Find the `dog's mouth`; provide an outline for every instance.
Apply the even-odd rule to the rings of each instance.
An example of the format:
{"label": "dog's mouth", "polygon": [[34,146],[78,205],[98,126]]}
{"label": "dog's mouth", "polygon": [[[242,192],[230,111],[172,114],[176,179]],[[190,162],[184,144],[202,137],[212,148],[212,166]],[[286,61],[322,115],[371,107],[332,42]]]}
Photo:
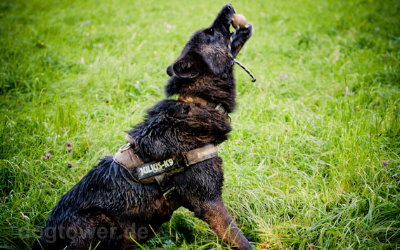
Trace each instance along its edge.
{"label": "dog's mouth", "polygon": [[230,4],[225,4],[222,9],[211,26],[220,31],[225,35],[229,36],[230,34],[229,29],[232,22],[233,17],[235,13],[235,11],[232,5]]}

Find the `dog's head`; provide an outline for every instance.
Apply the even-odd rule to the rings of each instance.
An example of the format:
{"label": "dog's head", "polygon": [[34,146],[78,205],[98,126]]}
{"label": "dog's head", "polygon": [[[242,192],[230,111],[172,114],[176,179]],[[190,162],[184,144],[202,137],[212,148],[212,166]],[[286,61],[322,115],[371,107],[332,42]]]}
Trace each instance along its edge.
{"label": "dog's head", "polygon": [[230,41],[230,33],[229,29],[232,18],[235,12],[233,8],[230,4],[226,4],[222,9],[215,20],[210,27],[197,31],[190,39],[185,46],[181,54],[177,60],[167,68],[168,75],[172,77],[174,76],[187,79],[192,79],[206,73],[211,73],[215,75],[220,75],[230,64],[231,60],[228,55],[228,45]]}
{"label": "dog's head", "polygon": [[[230,27],[235,11],[231,4],[225,4],[211,25],[194,33],[185,46],[179,57],[167,69],[167,73],[171,78],[166,89],[167,95],[188,93],[188,89],[204,93],[216,88],[211,83],[223,82],[232,86],[228,87],[234,89],[233,68],[233,62],[230,56],[230,51],[235,57],[251,35],[253,26],[249,25],[238,30],[231,45],[231,52],[228,46],[230,42]],[[232,90],[227,91],[232,92]]]}

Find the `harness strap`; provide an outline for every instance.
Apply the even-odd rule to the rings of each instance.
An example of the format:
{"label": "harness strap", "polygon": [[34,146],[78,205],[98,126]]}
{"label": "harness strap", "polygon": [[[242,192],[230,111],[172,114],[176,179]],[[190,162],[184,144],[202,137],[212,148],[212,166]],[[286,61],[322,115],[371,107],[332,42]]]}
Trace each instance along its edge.
{"label": "harness strap", "polygon": [[113,160],[127,171],[135,182],[146,184],[157,182],[162,192],[165,199],[171,199],[174,194],[175,188],[172,178],[173,175],[184,171],[190,166],[203,161],[213,158],[217,156],[217,151],[215,146],[211,144],[191,150],[161,161],[155,162],[144,163],[138,154],[139,149],[135,141],[131,136],[127,135],[126,140],[127,138],[128,143],[120,148],[120,149],[114,156]]}
{"label": "harness strap", "polygon": [[135,151],[131,149],[135,149],[131,146],[134,145],[129,142],[128,143],[121,147],[119,151],[114,155],[114,161],[128,169],[137,167],[138,166],[145,164]]}
{"label": "harness strap", "polygon": [[202,98],[196,96],[184,95],[180,95],[178,99],[179,101],[186,102],[195,102],[203,104],[211,107],[215,109],[221,113],[225,115],[228,115],[228,113],[225,109],[220,103],[218,104],[211,102],[208,101]]}
{"label": "harness strap", "polygon": [[174,185],[174,183],[171,177],[164,173],[163,174],[156,176],[155,179],[159,186],[162,192],[164,197],[166,200],[170,200],[172,198],[175,193],[176,189]]}
{"label": "harness strap", "polygon": [[184,158],[187,167],[188,166],[189,166],[199,162],[205,161],[205,160],[213,158],[217,156],[217,152],[215,146],[210,144],[206,145],[206,146],[199,148],[183,153],[182,154]]}

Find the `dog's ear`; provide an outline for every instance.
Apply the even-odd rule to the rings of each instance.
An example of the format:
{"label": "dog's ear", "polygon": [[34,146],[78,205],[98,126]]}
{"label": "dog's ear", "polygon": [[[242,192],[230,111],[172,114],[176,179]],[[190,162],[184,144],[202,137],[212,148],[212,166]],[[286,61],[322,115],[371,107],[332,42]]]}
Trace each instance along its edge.
{"label": "dog's ear", "polygon": [[201,57],[194,53],[189,52],[187,53],[186,53],[182,56],[173,64],[167,68],[167,72],[169,75],[172,70],[175,75],[176,75],[181,78],[187,78],[191,79],[197,77],[201,72],[202,67],[201,66],[202,62],[201,61]]}
{"label": "dog's ear", "polygon": [[227,78],[227,67],[230,63],[229,58],[225,54],[221,53],[216,53],[216,51],[208,51],[212,53],[203,52],[199,53],[191,51],[184,54],[174,63],[167,68],[167,73],[170,77],[174,74],[181,78],[188,78],[190,79],[195,78],[203,72],[207,70],[211,71],[215,75],[219,76],[222,78]]}
{"label": "dog's ear", "polygon": [[166,72],[171,78],[173,75],[172,65],[171,65],[167,67]]}

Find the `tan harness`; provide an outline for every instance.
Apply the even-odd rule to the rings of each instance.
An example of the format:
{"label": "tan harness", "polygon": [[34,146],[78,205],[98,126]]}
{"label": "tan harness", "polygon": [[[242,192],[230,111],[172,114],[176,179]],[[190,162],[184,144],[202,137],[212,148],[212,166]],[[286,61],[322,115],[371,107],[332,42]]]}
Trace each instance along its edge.
{"label": "tan harness", "polygon": [[213,158],[217,156],[217,148],[211,144],[182,153],[160,161],[156,161],[145,163],[138,154],[138,148],[134,140],[131,136],[127,135],[126,138],[128,143],[121,147],[119,151],[114,155],[113,160],[130,172],[134,180],[145,184],[154,182],[156,176],[165,173],[169,175],[184,171],[188,167],[197,163]]}
{"label": "tan harness", "polygon": [[221,113],[225,115],[229,114],[221,104],[216,104],[212,102],[210,102],[202,98],[196,96],[184,95],[180,95],[178,99],[179,101],[188,102],[195,102],[200,103],[206,105],[215,109]]}
{"label": "tan harness", "polygon": [[157,182],[163,192],[163,196],[167,199],[171,199],[175,188],[171,176],[186,170],[192,165],[213,158],[217,156],[217,148],[211,144],[182,153],[163,160],[145,163],[138,154],[138,148],[134,140],[131,136],[127,135],[126,140],[127,138],[128,143],[122,147],[114,156],[113,160],[119,165],[128,171],[133,180],[140,183],[147,184]]}
{"label": "tan harness", "polygon": [[[175,188],[171,177],[176,174],[187,170],[190,166],[215,157],[218,156],[216,147],[211,144],[182,153],[160,161],[144,162],[139,155],[139,148],[133,137],[127,134],[126,139],[128,143],[121,147],[119,151],[114,155],[113,160],[127,171],[135,182],[146,184],[157,182],[161,189],[165,198],[167,200],[172,198]],[[178,100],[185,102],[197,102],[214,108],[227,116],[227,113],[221,104],[215,104],[198,97],[186,96],[180,96]]]}

